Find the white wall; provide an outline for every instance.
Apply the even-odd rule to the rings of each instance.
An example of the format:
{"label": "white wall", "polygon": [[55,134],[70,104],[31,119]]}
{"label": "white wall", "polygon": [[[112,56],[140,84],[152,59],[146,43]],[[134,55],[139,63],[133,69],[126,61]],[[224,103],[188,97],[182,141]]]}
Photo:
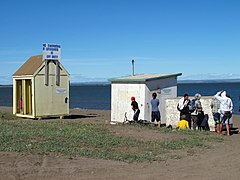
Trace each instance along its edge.
{"label": "white wall", "polygon": [[[180,114],[178,110],[177,109],[177,105],[181,97],[177,97],[179,98],[170,99],[166,99],[165,101],[166,107],[165,105],[166,121],[166,126],[171,125],[175,128],[179,120],[179,114]],[[204,113],[209,115],[209,121],[208,121],[210,128],[211,131],[213,131],[215,130],[215,126],[210,106],[212,98],[213,97],[202,97],[200,101],[201,101],[203,108]],[[192,99],[192,97],[189,98]]]}
{"label": "white wall", "polygon": [[172,78],[160,79],[152,81],[149,81],[145,84],[147,85],[146,92],[145,97],[146,95],[146,100],[147,106],[146,104],[147,111],[146,109],[145,119],[147,120],[151,120],[151,112],[152,110],[150,102],[152,98],[152,93],[155,92],[157,93],[157,98],[159,99],[160,103],[159,108],[161,115],[161,123],[166,123],[165,104],[165,99],[172,98],[176,98],[177,96],[177,78],[175,77],[170,77]]}
{"label": "white wall", "polygon": [[144,119],[144,116],[145,110],[143,106],[145,103],[145,84],[135,84],[117,83],[119,84],[112,83],[111,88],[111,121],[116,122],[124,122],[124,116],[126,111],[127,113],[127,118],[131,120],[133,119],[133,111],[131,107],[131,97],[134,96],[139,106],[140,112],[139,119]]}

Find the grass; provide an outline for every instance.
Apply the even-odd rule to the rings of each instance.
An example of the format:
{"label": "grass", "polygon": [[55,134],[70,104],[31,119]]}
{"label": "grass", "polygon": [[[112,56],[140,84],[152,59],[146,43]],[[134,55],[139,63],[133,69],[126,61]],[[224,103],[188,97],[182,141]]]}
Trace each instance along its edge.
{"label": "grass", "polygon": [[18,118],[15,116],[11,113],[0,110],[0,120],[15,120]]}
{"label": "grass", "polygon": [[[150,128],[154,131],[159,131],[159,133],[186,133],[186,138],[167,141],[147,140],[143,140],[131,137],[119,136],[112,134],[105,126],[90,124],[84,124],[77,122],[62,121],[54,122],[23,120],[1,120],[0,122],[0,151],[11,152],[18,152],[38,154],[56,154],[61,155],[82,156],[94,158],[108,159],[129,162],[149,162],[162,160],[162,154],[165,154],[170,151],[179,150],[188,150],[196,147],[203,148],[206,146],[206,142],[215,141],[219,141],[220,139],[214,136],[210,136],[207,133],[183,131],[175,132],[170,131],[163,128]],[[143,130],[149,127],[143,127]],[[138,128],[142,128],[142,127],[135,127]]]}

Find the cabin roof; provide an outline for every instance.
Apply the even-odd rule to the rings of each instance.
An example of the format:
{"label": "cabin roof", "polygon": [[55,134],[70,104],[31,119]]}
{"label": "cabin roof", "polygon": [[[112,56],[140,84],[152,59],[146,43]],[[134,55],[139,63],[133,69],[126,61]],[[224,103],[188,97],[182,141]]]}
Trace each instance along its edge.
{"label": "cabin roof", "polygon": [[183,74],[181,73],[177,73],[173,74],[142,74],[131,76],[127,76],[116,78],[111,79],[108,81],[111,81],[113,83],[129,83],[133,82],[134,83],[138,82],[143,83],[147,81],[155,80],[160,79],[165,79],[167,78],[180,76]]}
{"label": "cabin roof", "polygon": [[[43,56],[41,55],[37,55],[35,56],[31,56],[17,71],[13,74],[13,78],[15,76],[34,76],[37,72],[38,74],[38,70],[42,67],[45,66],[45,61],[43,61]],[[65,72],[69,75],[69,74],[66,70],[62,65],[63,64],[59,63],[61,69],[64,69]]]}

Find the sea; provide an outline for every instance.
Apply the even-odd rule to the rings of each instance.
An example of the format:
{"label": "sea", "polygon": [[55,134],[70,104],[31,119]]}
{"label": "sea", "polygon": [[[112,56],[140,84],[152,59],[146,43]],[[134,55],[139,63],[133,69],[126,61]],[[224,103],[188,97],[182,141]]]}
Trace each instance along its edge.
{"label": "sea", "polygon": [[[111,84],[70,84],[70,108],[94,109],[101,110],[111,110]],[[178,83],[178,93],[177,91],[178,96],[183,96],[186,92],[190,96],[194,96],[196,92],[200,93],[203,96],[210,96],[215,95],[218,91],[222,90],[226,90],[227,94],[231,97],[234,107],[234,114],[240,114],[240,82],[233,82],[229,83],[225,82],[218,83],[214,82],[212,83]],[[4,86],[0,86],[0,106],[12,106],[13,93],[13,86],[8,86],[2,85]]]}

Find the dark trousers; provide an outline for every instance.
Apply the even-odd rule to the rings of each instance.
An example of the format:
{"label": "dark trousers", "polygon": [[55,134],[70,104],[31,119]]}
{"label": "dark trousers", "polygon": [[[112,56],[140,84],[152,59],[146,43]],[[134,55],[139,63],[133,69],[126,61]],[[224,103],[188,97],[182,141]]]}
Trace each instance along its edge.
{"label": "dark trousers", "polygon": [[152,111],[151,118],[151,122],[154,122],[156,120],[158,122],[159,122],[161,118],[160,113],[159,111],[156,112]]}
{"label": "dark trousers", "polygon": [[134,111],[133,119],[134,121],[138,121],[139,113],[140,115],[140,110],[138,109]]}
{"label": "dark trousers", "polygon": [[193,124],[193,128],[195,131],[198,124],[198,115],[191,115],[191,117]]}

